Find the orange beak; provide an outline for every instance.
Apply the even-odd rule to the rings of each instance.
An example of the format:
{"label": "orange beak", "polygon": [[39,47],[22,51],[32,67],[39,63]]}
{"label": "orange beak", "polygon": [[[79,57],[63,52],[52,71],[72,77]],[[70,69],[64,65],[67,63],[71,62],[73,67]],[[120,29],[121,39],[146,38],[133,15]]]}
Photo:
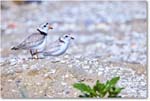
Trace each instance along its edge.
{"label": "orange beak", "polygon": [[53,27],[49,26],[49,29],[53,29]]}

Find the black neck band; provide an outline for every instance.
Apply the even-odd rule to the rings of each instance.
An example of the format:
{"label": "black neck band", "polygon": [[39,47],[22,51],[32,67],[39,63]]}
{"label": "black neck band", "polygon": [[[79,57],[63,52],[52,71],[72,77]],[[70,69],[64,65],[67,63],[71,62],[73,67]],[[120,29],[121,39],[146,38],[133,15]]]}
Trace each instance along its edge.
{"label": "black neck band", "polygon": [[43,35],[47,35],[47,33],[43,32],[38,29],[37,30]]}
{"label": "black neck band", "polygon": [[59,41],[65,43],[63,40],[62,41],[60,37],[59,40]]}

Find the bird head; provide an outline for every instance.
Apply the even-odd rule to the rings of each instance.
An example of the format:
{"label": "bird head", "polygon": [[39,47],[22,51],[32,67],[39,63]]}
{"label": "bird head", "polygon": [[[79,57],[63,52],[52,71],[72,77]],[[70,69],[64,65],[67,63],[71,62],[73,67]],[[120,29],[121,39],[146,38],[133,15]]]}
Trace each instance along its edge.
{"label": "bird head", "polygon": [[70,40],[74,40],[74,37],[70,34],[66,34],[62,36],[59,38],[60,41],[65,42],[69,42]]}
{"label": "bird head", "polygon": [[49,23],[45,23],[41,25],[40,25],[38,29],[37,30],[43,33],[46,33],[47,34],[49,29],[53,29],[54,28],[50,26]]}

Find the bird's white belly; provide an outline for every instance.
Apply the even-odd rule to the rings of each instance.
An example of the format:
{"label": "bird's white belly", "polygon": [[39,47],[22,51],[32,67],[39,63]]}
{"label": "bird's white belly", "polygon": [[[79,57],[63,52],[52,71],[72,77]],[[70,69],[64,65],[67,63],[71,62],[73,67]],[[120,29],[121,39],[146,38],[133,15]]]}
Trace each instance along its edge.
{"label": "bird's white belly", "polygon": [[47,39],[47,37],[46,37],[43,42],[39,45],[35,47],[32,48],[33,51],[36,50],[39,52],[43,51],[46,47]]}
{"label": "bird's white belly", "polygon": [[54,55],[58,56],[56,55],[61,55],[66,52],[67,49],[69,44],[67,43],[63,45],[62,45],[59,50],[58,50],[50,54],[56,56]]}

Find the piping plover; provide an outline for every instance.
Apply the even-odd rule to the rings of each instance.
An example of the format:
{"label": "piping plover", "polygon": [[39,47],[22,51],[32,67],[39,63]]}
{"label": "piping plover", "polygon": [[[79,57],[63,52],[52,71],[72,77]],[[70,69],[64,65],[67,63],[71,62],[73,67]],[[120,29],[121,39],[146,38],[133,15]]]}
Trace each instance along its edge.
{"label": "piping plover", "polygon": [[54,29],[48,24],[50,23],[45,23],[43,24],[37,29],[39,33],[34,33],[29,36],[21,43],[15,47],[11,48],[13,50],[19,50],[21,49],[30,50],[30,52],[32,57],[32,59],[35,54],[37,59],[38,57],[39,56],[35,53],[40,52],[42,52],[46,47],[48,32],[49,29]]}
{"label": "piping plover", "polygon": [[73,39],[75,38],[70,35],[70,34],[66,34],[60,37],[59,38],[58,40],[50,44],[52,45],[47,47],[50,49],[46,51],[44,51],[41,53],[45,56],[58,56],[64,54],[68,48],[72,39]]}

